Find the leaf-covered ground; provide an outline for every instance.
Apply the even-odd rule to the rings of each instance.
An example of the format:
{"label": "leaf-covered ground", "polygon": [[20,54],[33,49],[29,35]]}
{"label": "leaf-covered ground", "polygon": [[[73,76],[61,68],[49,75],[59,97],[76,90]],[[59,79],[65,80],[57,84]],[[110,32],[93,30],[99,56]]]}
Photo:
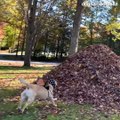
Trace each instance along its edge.
{"label": "leaf-covered ground", "polygon": [[84,104],[85,105],[72,104],[68,104],[58,101],[60,100],[57,101],[58,107],[56,108],[51,105],[49,105],[46,103],[42,101],[43,102],[35,102],[31,107],[30,105],[28,109],[24,114],[20,114],[17,110],[17,107],[19,99],[19,96],[21,92],[21,88],[22,86],[19,82],[17,78],[19,77],[23,77],[27,79],[30,82],[34,81],[37,77],[37,76],[41,76],[48,72],[53,67],[33,67],[29,69],[27,68],[22,67],[18,66],[20,67],[13,66],[15,67],[9,66],[2,66],[4,65],[0,66],[0,120],[120,120],[120,116],[116,114],[117,115],[107,115],[96,110],[93,106]]}
{"label": "leaf-covered ground", "polygon": [[56,67],[56,69],[52,70],[44,76],[45,81],[46,80],[53,79],[57,80],[57,81],[59,85],[56,89],[55,92],[55,96],[61,100],[68,102],[66,103],[84,104],[86,104],[85,103],[94,105],[97,109],[108,113],[108,114],[115,113],[120,113],[120,56],[116,55],[108,46],[100,44],[101,45],[97,44],[98,45],[92,45],[85,48],[75,54],[64,61],[63,63]]}

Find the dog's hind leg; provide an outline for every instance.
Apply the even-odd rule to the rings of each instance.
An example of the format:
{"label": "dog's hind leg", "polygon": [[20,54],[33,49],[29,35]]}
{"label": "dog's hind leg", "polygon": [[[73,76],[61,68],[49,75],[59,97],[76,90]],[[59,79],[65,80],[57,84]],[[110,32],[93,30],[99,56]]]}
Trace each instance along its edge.
{"label": "dog's hind leg", "polygon": [[21,94],[20,103],[19,101],[18,110],[20,110],[20,112],[23,105],[27,100],[27,97],[23,94]]}
{"label": "dog's hind leg", "polygon": [[33,102],[35,98],[28,98],[28,99],[22,109],[22,114],[26,108]]}

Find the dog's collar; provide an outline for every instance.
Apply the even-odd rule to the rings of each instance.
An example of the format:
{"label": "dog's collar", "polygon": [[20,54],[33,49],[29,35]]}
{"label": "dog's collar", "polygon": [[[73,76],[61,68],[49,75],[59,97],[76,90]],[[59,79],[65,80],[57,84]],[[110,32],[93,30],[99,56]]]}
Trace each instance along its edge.
{"label": "dog's collar", "polygon": [[48,90],[49,90],[49,86],[43,86]]}

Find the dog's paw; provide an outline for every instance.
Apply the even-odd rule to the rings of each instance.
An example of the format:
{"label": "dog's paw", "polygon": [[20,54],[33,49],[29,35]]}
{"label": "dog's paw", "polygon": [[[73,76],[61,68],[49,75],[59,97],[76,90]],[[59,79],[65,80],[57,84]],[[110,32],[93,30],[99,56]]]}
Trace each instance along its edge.
{"label": "dog's paw", "polygon": [[57,107],[57,104],[54,104],[55,107]]}
{"label": "dog's paw", "polygon": [[18,109],[18,112],[21,113],[22,113],[22,111],[19,107]]}
{"label": "dog's paw", "polygon": [[54,101],[58,100],[56,99],[58,98],[54,98]]}

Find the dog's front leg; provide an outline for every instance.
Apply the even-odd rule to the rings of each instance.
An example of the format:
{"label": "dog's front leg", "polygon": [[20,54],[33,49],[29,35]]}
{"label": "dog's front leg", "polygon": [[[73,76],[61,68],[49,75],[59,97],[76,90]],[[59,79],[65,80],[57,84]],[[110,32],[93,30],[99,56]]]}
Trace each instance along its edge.
{"label": "dog's front leg", "polygon": [[54,101],[58,100],[56,99],[58,98],[53,98]]}
{"label": "dog's front leg", "polygon": [[50,99],[52,103],[56,108],[57,104],[55,104],[54,99],[53,97],[50,97]]}

